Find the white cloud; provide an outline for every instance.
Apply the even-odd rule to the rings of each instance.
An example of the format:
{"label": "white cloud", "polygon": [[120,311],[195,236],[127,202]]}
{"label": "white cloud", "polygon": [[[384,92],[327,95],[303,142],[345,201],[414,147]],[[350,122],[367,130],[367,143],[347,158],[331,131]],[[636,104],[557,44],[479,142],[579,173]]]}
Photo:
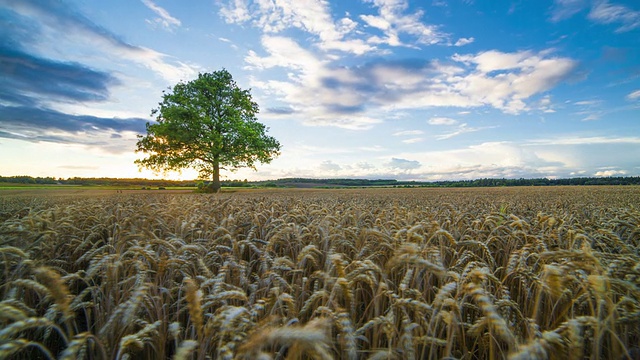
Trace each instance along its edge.
{"label": "white cloud", "polygon": [[382,121],[356,111],[365,99],[363,94],[345,89],[328,87],[324,82],[328,76],[337,76],[343,81],[356,81],[354,74],[343,69],[330,69],[327,65],[328,61],[319,59],[316,55],[300,46],[293,39],[277,36],[263,36],[262,44],[269,55],[262,57],[251,50],[245,58],[248,68],[257,70],[281,67],[289,70],[287,81],[276,81],[272,80],[265,82],[253,79],[251,85],[264,91],[278,96],[280,100],[288,104],[293,111],[289,117],[301,119],[305,124],[313,126],[334,126],[348,129],[359,130],[368,129]]}
{"label": "white cloud", "polygon": [[418,135],[422,135],[424,132],[421,130],[406,130],[404,131],[399,131],[392,134],[394,136],[405,136]]}
{"label": "white cloud", "polygon": [[[537,139],[518,142],[487,142],[457,149],[436,151],[403,153],[394,154],[395,158],[409,158],[422,164],[411,172],[412,178],[436,180],[491,178],[502,178],[567,177],[579,174],[586,169],[595,169],[592,171],[619,171],[637,163],[637,157],[640,153],[640,137],[626,138],[587,138],[575,137],[567,134],[556,139]],[[613,163],[610,155],[613,150],[618,155]],[[614,165],[614,168],[601,168]],[[635,175],[628,173],[624,175]]]}
{"label": "white cloud", "polygon": [[310,126],[332,126],[352,130],[366,130],[370,129],[375,125],[381,123],[382,121],[378,119],[365,116],[354,116],[335,114],[337,115],[323,115],[316,112],[310,111],[310,116],[306,117],[302,120],[303,124]]}
{"label": "white cloud", "polygon": [[249,68],[266,69],[276,67],[282,67],[301,71],[306,74],[315,72],[320,70],[322,66],[322,62],[316,58],[314,54],[298,45],[293,39],[279,36],[263,36],[261,42],[263,47],[269,54],[269,56],[263,57],[258,56],[254,51],[249,51],[249,54],[244,58]]}
{"label": "white cloud", "polygon": [[391,46],[407,46],[400,38],[401,35],[407,34],[414,38],[417,44],[431,45],[439,43],[446,39],[447,35],[443,33],[439,30],[438,26],[426,24],[420,20],[424,14],[421,10],[411,14],[405,13],[408,8],[408,2],[405,0],[363,0],[366,2],[371,3],[378,8],[378,15],[361,15],[360,18],[370,26],[383,31],[384,37],[375,36],[371,36],[368,41],[374,44],[385,44]]}
{"label": "white cloud", "polygon": [[[600,172],[601,176],[607,176],[607,171],[628,171],[624,174],[616,173],[611,175],[639,176],[640,169],[637,165],[637,160],[640,156],[640,137],[617,138],[613,137],[581,137],[570,134],[563,134],[556,138],[523,140],[516,142],[505,141],[487,142],[446,150],[388,153],[391,149],[387,149],[384,157],[380,152],[372,153],[370,158],[354,158],[350,163],[348,159],[342,156],[339,165],[336,160],[323,163],[319,160],[311,163],[296,154],[296,158],[276,159],[275,164],[282,160],[282,169],[278,171],[275,165],[266,165],[267,173],[260,169],[261,176],[273,178],[290,176],[334,177],[393,178],[407,180],[443,180],[489,178],[528,178],[547,177],[551,178],[581,176],[586,176]],[[292,160],[295,164],[295,172],[290,169]],[[354,152],[361,153],[362,149],[350,149]],[[328,171],[321,171],[320,166],[326,166]],[[316,154],[322,154],[322,150],[314,150]],[[611,157],[611,153],[615,153],[616,157]]]}
{"label": "white cloud", "polygon": [[[291,115],[303,119],[308,125],[333,125],[348,128],[367,129],[387,117],[384,113],[399,113],[403,110],[436,107],[448,107],[471,108],[489,105],[506,113],[515,114],[532,110],[527,101],[530,97],[548,90],[570,75],[577,63],[569,58],[553,57],[550,51],[506,53],[495,51],[453,56],[453,63],[443,63],[437,60],[429,62],[418,60],[394,61],[379,61],[355,67],[336,66],[333,61],[303,48],[291,38],[265,35],[261,42],[268,55],[262,56],[251,50],[245,58],[248,69],[260,70],[278,67],[287,70],[287,79],[283,81],[253,79],[251,85],[277,97],[293,111]],[[433,122],[452,125],[451,121],[439,119]],[[536,104],[535,109],[542,110]]]}
{"label": "white cloud", "polygon": [[236,50],[237,50],[240,48],[229,39],[223,37],[219,37],[218,40],[225,43],[229,44],[230,47]]}
{"label": "white cloud", "polygon": [[227,4],[221,3],[220,13],[227,23],[241,23],[247,21],[251,19],[251,17],[246,0],[232,0]]}
{"label": "white cloud", "polygon": [[220,14],[229,23],[242,23],[250,21],[253,26],[261,29],[266,33],[278,33],[290,28],[296,28],[309,33],[317,37],[317,46],[324,51],[336,50],[360,55],[376,50],[375,46],[368,44],[364,41],[351,36],[358,24],[347,16],[334,21],[330,10],[329,3],[325,1],[305,0],[281,0],[275,1],[263,0],[247,1],[236,0],[221,4]]}
{"label": "white cloud", "polygon": [[504,70],[511,70],[530,66],[539,60],[533,56],[532,52],[528,51],[522,51],[514,53],[505,53],[495,50],[491,50],[489,51],[482,52],[474,56],[470,55],[463,56],[457,55],[454,56],[454,60],[469,64],[472,63],[476,65],[477,70],[483,73],[489,73],[493,71]]}
{"label": "white cloud", "polygon": [[459,79],[454,87],[461,95],[465,95],[469,100],[490,105],[507,113],[514,114],[529,110],[524,100],[534,95],[548,90],[567,77],[577,65],[573,59],[558,57],[551,57],[549,51],[542,51],[536,54],[529,51],[524,51],[513,53],[504,53],[494,50],[472,55],[454,55],[455,60],[476,68],[476,72]]}
{"label": "white cloud", "polygon": [[539,110],[545,113],[554,113],[556,112],[553,108],[552,100],[550,95],[546,95],[539,100],[537,105]]}
{"label": "white cloud", "polygon": [[356,167],[363,170],[370,170],[375,169],[375,166],[367,162],[360,162],[356,164]]}
{"label": "white cloud", "polygon": [[330,160],[325,160],[327,161],[323,161],[319,166],[319,170],[324,171],[335,172],[340,170],[343,168],[338,164],[337,164]]}
{"label": "white cloud", "polygon": [[597,105],[601,103],[601,100],[584,100],[582,101],[578,101],[574,103],[575,105],[584,106],[588,106]]}
{"label": "white cloud", "polygon": [[395,157],[390,159],[390,161],[385,165],[391,168],[399,169],[407,171],[419,168],[421,165],[419,161],[403,159],[404,158],[395,158]]}
{"label": "white cloud", "polygon": [[417,92],[409,99],[418,103],[426,103],[432,106],[445,106],[474,107],[483,104],[490,105],[507,113],[516,114],[530,109],[524,101],[534,95],[548,90],[568,76],[576,66],[576,62],[568,58],[551,57],[548,52],[542,52],[535,54],[529,52],[503,53],[496,51],[490,51],[474,55],[454,56],[454,59],[477,71],[466,74],[456,74],[452,76],[444,74],[438,77],[439,82],[427,89],[432,91]]}
{"label": "white cloud", "polygon": [[636,90],[628,94],[626,97],[629,100],[635,100],[640,99],[640,90]]}
{"label": "white cloud", "polygon": [[604,171],[599,171],[594,174],[594,176],[601,177],[602,177],[623,176],[627,174],[628,172],[624,170],[602,170]]}
{"label": "white cloud", "polygon": [[196,76],[201,68],[200,66],[179,61],[168,62],[167,59],[172,58],[169,56],[151,49],[141,48],[141,50],[126,55],[130,58],[129,59],[142,65],[150,69],[158,74],[172,84],[174,84],[182,80],[189,80]]}
{"label": "white cloud", "polygon": [[392,24],[385,19],[381,17],[370,15],[361,15],[360,18],[368,24],[368,25],[381,30],[386,31],[390,29]]}
{"label": "white cloud", "polygon": [[488,142],[457,149],[416,153],[402,153],[394,155],[400,158],[408,156],[423,165],[413,170],[414,178],[434,180],[447,179],[503,178],[536,177],[549,175],[561,171],[566,164],[555,159],[547,159],[537,154],[535,149],[521,148],[518,143],[504,142]]}
{"label": "white cloud", "polygon": [[405,139],[400,142],[407,144],[411,144],[418,143],[424,141],[424,139],[422,138],[408,138],[410,139]]}
{"label": "white cloud", "polygon": [[601,114],[599,113],[591,113],[582,119],[581,121],[592,121],[599,120],[601,116]]}
{"label": "white cloud", "polygon": [[553,6],[551,10],[551,21],[556,22],[570,18],[588,6],[588,0],[555,0]]}
{"label": "white cloud", "polygon": [[637,11],[623,5],[611,4],[607,1],[597,1],[588,15],[588,18],[600,24],[621,24],[616,30],[616,32],[624,32],[633,30],[640,27],[640,11]]}
{"label": "white cloud", "polygon": [[437,141],[438,140],[444,140],[449,139],[462,134],[480,131],[486,129],[495,128],[494,126],[486,127],[469,127],[467,123],[463,123],[458,126],[456,130],[440,135],[436,136]]}
{"label": "white cloud", "polygon": [[474,36],[469,38],[462,38],[458,39],[454,45],[458,47],[467,45],[473,43],[475,40]]}
{"label": "white cloud", "polygon": [[608,25],[613,24],[619,25],[615,32],[625,32],[633,30],[640,27],[640,11],[636,10],[624,5],[610,3],[608,0],[555,0],[554,4],[551,9],[551,21],[555,22],[567,19],[572,17],[576,14],[590,7],[587,18],[595,23]]}
{"label": "white cloud", "polygon": [[428,124],[433,125],[453,125],[457,124],[457,120],[451,118],[443,117],[435,117],[428,120],[427,121]]}
{"label": "white cloud", "polygon": [[153,23],[162,25],[166,29],[170,30],[174,27],[178,27],[181,26],[181,21],[175,17],[171,16],[169,12],[163,8],[157,5],[151,0],[142,0],[145,6],[146,6],[158,15],[160,17],[153,20]]}
{"label": "white cloud", "polygon": [[[179,61],[168,55],[148,48],[132,45],[124,41],[114,34],[92,22],[83,16],[61,5],[52,12],[47,3],[34,2],[23,2],[14,7],[14,11],[27,16],[36,18],[41,24],[43,33],[42,39],[56,39],[56,41],[43,41],[37,45],[42,53],[67,54],[69,49],[74,49],[75,52],[84,54],[87,58],[92,57],[99,60],[107,60],[112,63],[121,63],[125,61],[130,61],[153,71],[172,84],[180,80],[189,79],[198,73],[199,66]],[[78,61],[75,57],[71,59],[71,61]]]}
{"label": "white cloud", "polygon": [[611,144],[640,144],[640,137],[580,137],[564,136],[559,138],[546,139],[530,140],[525,143],[525,146],[563,145],[588,145]]}

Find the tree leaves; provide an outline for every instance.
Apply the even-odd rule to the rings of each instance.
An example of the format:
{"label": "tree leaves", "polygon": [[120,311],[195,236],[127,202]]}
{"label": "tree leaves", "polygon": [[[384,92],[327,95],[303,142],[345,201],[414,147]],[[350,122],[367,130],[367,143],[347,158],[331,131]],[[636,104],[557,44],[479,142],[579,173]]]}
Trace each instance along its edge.
{"label": "tree leaves", "polygon": [[232,170],[242,167],[248,167],[254,169],[257,163],[268,163],[279,154],[281,145],[275,138],[266,135],[268,128],[257,121],[258,105],[253,101],[249,90],[243,90],[239,88],[228,71],[223,69],[212,73],[199,74],[197,79],[176,84],[171,91],[164,92],[162,101],[157,109],[152,110],[152,115],[156,116],[156,123],[147,124],[147,136],[139,136],[136,152],[145,152],[149,157],[134,161],[141,167],[145,167],[157,172],[195,168],[203,178],[213,177],[215,190],[219,190],[219,168]]}

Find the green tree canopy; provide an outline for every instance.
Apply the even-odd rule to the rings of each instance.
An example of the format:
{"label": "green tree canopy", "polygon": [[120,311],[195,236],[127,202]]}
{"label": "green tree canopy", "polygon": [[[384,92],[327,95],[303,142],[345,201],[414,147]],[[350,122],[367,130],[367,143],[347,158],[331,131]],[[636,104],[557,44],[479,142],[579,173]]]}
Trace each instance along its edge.
{"label": "green tree canopy", "polygon": [[147,136],[139,135],[136,152],[145,152],[148,157],[134,161],[140,167],[145,167],[157,172],[190,168],[198,170],[201,178],[212,178],[211,190],[217,192],[220,188],[220,169],[233,170],[243,167],[255,168],[256,162],[268,163],[279,154],[281,144],[274,138],[267,135],[268,128],[257,121],[258,105],[253,101],[249,90],[241,90],[227,70],[223,69],[212,73],[199,74],[197,79],[187,82],[180,82],[168,91],[163,92],[163,98],[158,108],[152,110],[152,116],[156,116],[156,123],[147,123]]}

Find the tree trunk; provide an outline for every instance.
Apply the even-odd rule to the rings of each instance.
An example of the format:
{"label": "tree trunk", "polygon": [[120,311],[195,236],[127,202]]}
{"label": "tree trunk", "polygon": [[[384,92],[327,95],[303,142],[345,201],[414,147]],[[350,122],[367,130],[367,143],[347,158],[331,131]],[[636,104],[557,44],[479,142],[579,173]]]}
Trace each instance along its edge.
{"label": "tree trunk", "polygon": [[219,193],[220,191],[221,186],[220,181],[220,169],[219,162],[216,158],[213,165],[214,166],[214,170],[212,182],[212,191],[215,193]]}

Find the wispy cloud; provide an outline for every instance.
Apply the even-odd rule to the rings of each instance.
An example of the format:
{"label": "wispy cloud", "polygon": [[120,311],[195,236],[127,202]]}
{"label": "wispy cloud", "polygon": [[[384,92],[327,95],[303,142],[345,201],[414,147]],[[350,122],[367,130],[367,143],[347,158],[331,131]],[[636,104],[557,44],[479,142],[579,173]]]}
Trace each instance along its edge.
{"label": "wispy cloud", "polygon": [[592,106],[601,104],[602,102],[601,100],[593,99],[591,100],[583,100],[574,102],[575,105],[584,106]]}
{"label": "wispy cloud", "polygon": [[411,144],[418,143],[424,141],[424,139],[420,137],[416,137],[418,138],[411,138],[402,140],[401,142],[407,144]]}
{"label": "wispy cloud", "polygon": [[457,124],[458,121],[454,119],[445,117],[435,117],[428,120],[427,119],[427,123],[430,125],[437,125],[435,126],[444,125],[453,125]]}
{"label": "wispy cloud", "polygon": [[5,104],[25,105],[25,101],[29,103],[37,103],[44,99],[48,100],[77,101],[99,101],[106,100],[109,95],[109,86],[117,84],[118,80],[108,73],[95,70],[81,64],[70,62],[61,62],[43,58],[14,49],[10,49],[0,45],[0,74],[2,75],[4,91],[0,91],[0,99],[4,100]]}
{"label": "wispy cloud", "polygon": [[474,36],[469,38],[462,38],[458,39],[454,45],[458,47],[467,45],[473,43],[475,40]]}
{"label": "wispy cloud", "polygon": [[640,137],[635,137],[631,136],[627,137],[603,137],[605,136],[587,137],[563,136],[563,137],[544,139],[530,140],[523,143],[525,146],[552,145],[588,145],[611,144],[640,144]]}
{"label": "wispy cloud", "polygon": [[584,10],[589,9],[587,16],[588,19],[596,23],[606,25],[617,25],[616,32],[625,32],[633,30],[640,27],[640,11],[627,6],[610,2],[606,0],[555,0],[551,10],[551,21],[556,22],[570,18]]}
{"label": "wispy cloud", "polygon": [[615,24],[619,26],[616,30],[616,32],[624,32],[633,30],[640,27],[640,11],[634,10],[623,5],[616,4],[612,4],[607,1],[598,1],[592,8],[588,16],[589,19],[601,24]]}
{"label": "wispy cloud", "polygon": [[480,127],[469,127],[467,123],[461,123],[454,131],[443,134],[436,136],[437,141],[438,140],[444,140],[452,138],[463,134],[475,132],[487,129],[494,128],[496,127],[494,126]]}
{"label": "wispy cloud", "polygon": [[589,114],[581,120],[586,122],[589,121],[595,121],[600,119],[602,115],[602,114],[598,112],[594,112]]}
{"label": "wispy cloud", "polygon": [[629,100],[636,100],[640,99],[640,90],[636,90],[628,94],[626,97]]}
{"label": "wispy cloud", "polygon": [[52,130],[73,133],[83,133],[95,131],[110,131],[121,132],[126,131],[138,133],[144,133],[146,124],[149,120],[138,118],[121,119],[119,118],[103,118],[85,115],[71,115],[52,110],[28,107],[10,106],[0,106],[0,114],[2,114],[2,122],[1,127],[7,130],[10,129],[14,132],[30,131],[43,132]]}
{"label": "wispy cloud", "polygon": [[99,148],[114,153],[132,152],[135,138],[137,134],[144,133],[147,120],[139,118],[103,118],[94,116],[65,114],[54,110],[15,106],[0,106],[0,116],[3,120],[0,124],[0,137],[32,142],[46,142],[84,145]]}
{"label": "wispy cloud", "polygon": [[158,24],[167,30],[173,30],[173,28],[181,26],[181,21],[171,15],[168,11],[154,3],[153,1],[149,0],[142,0],[145,6],[146,6],[158,15],[159,17],[152,20],[146,20],[152,24]]}
{"label": "wispy cloud", "polygon": [[556,22],[570,18],[581,11],[588,6],[588,0],[555,0],[553,5],[551,9],[551,21]]}
{"label": "wispy cloud", "polygon": [[422,135],[424,132],[421,130],[406,130],[402,131],[399,131],[392,134],[394,136],[403,136]]}
{"label": "wispy cloud", "polygon": [[600,99],[590,99],[588,100],[582,100],[574,102],[573,101],[573,105],[577,107],[578,111],[575,112],[575,114],[583,118],[580,120],[586,122],[599,120],[604,114],[602,110],[603,101]]}
{"label": "wispy cloud", "polygon": [[537,108],[544,113],[554,113],[557,111],[552,107],[554,107],[550,95],[545,95],[538,101]]}

